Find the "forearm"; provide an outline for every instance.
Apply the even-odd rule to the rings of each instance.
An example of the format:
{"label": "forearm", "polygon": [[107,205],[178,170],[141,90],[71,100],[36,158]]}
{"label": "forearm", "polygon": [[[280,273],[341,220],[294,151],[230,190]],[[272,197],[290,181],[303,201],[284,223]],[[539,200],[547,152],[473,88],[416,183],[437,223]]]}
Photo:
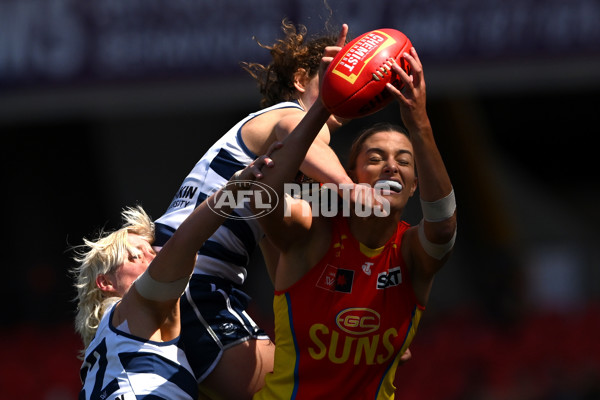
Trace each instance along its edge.
{"label": "forearm", "polygon": [[[292,182],[296,175],[312,142],[318,134],[331,114],[318,102],[314,104],[304,117],[284,140],[282,148],[272,153],[271,157],[274,167],[263,171],[262,183],[271,188],[277,193],[279,200],[274,210],[258,220],[263,230],[277,248],[281,251],[285,251],[309,230],[312,220],[311,213],[297,212],[304,202],[299,200],[295,201],[286,197],[284,189],[285,183]],[[285,213],[287,207],[291,207],[288,214]]]}
{"label": "forearm", "polygon": [[233,210],[231,206],[231,198],[236,199],[236,186],[231,182],[224,189],[220,189],[201,204],[186,218],[163,247],[151,265],[151,274],[157,281],[169,282],[190,275],[192,272],[197,251],[201,248],[205,241],[209,239]]}
{"label": "forearm", "polygon": [[309,149],[304,160],[299,169],[307,176],[321,183],[329,183],[340,184],[353,183],[333,150],[329,145],[317,137]]}
{"label": "forearm", "polygon": [[452,184],[441,155],[435,141],[431,126],[427,120],[420,125],[418,129],[411,130],[411,139],[413,143],[416,164],[419,177],[419,190],[421,199],[425,201],[435,201],[448,195],[452,189]]}
{"label": "forearm", "polygon": [[[413,144],[419,177],[420,196],[423,218],[418,228],[418,237],[422,247],[429,256],[440,261],[450,252],[453,247],[456,235],[456,203],[452,185],[443,161],[432,134],[431,126],[427,124],[424,129],[418,129],[413,136]],[[433,268],[425,268],[431,273],[436,271],[442,265],[439,263],[423,263],[423,265],[433,265]]]}
{"label": "forearm", "polygon": [[[322,105],[320,102],[316,102],[289,135],[284,138],[282,148],[275,151],[270,155],[275,167],[264,172],[263,177],[261,181],[274,189],[279,193],[283,193],[283,187],[284,183],[293,181],[294,177],[302,165],[313,142],[329,118],[330,114]],[[314,172],[320,168],[318,164],[323,163],[317,159],[327,153],[315,146],[310,160],[305,164],[309,169],[303,173],[317,179],[317,177],[311,176],[309,171]]]}

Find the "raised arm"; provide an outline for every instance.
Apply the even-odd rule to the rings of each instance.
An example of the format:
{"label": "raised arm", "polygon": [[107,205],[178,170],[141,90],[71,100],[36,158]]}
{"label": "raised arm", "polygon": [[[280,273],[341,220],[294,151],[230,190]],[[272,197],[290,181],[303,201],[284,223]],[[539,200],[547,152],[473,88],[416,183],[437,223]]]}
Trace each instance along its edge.
{"label": "raised arm", "polygon": [[171,338],[179,334],[179,324],[167,324],[167,328],[163,327],[169,316],[178,314],[177,302],[185,289],[194,267],[197,250],[216,230],[233,210],[228,202],[220,202],[219,212],[214,211],[222,196],[231,195],[235,196],[238,190],[247,188],[247,184],[243,182],[262,176],[260,168],[264,166],[270,167],[273,163],[263,155],[240,173],[235,175],[225,188],[218,191],[208,198],[191,213],[157,254],[144,273],[141,274],[124,296],[117,310],[119,320],[127,320],[132,334],[150,339],[158,329],[169,331],[162,333],[161,338]]}
{"label": "raised arm", "polygon": [[[297,202],[285,196],[285,183],[293,181],[298,170],[304,159],[307,152],[317,135],[324,129],[324,125],[331,114],[327,110],[319,99],[308,111],[292,132],[284,139],[282,148],[270,155],[276,167],[265,171],[261,182],[273,189],[277,194],[279,200],[273,212],[259,219],[261,226],[267,235],[278,249],[284,250],[310,229],[312,217],[309,211],[304,213],[292,211],[284,218],[286,207],[296,208],[306,206],[301,202]],[[280,234],[285,230],[285,235]]]}
{"label": "raised arm", "polygon": [[[347,184],[352,182],[334,150],[330,147],[330,137],[331,131],[325,124],[323,128],[319,133],[314,140],[306,154],[299,168],[303,174],[319,182],[324,183]],[[295,114],[281,120],[275,128],[278,140],[283,141],[295,128],[301,119],[299,115]]]}
{"label": "raised arm", "polygon": [[410,244],[409,257],[417,279],[415,290],[427,298],[429,291],[429,287],[434,274],[443,266],[453,246],[456,229],[456,217],[453,187],[442,158],[436,144],[426,109],[426,90],[423,68],[416,51],[413,47],[404,57],[411,65],[412,71],[410,76],[396,64],[392,68],[403,80],[405,87],[400,91],[388,84],[388,88],[398,101],[403,122],[410,133],[415,155],[423,215],[422,223],[407,233],[407,239]]}
{"label": "raised arm", "polygon": [[[336,154],[330,146],[330,136],[333,131],[341,126],[343,121],[339,120],[335,117],[328,119],[327,123],[320,131],[309,148],[299,168],[305,175],[319,182],[340,184],[345,183],[352,183],[339,159]],[[279,121],[275,128],[275,132],[278,140],[283,141],[295,128],[301,120],[302,116],[298,114],[292,114]],[[340,30],[335,46],[331,46],[326,49],[324,55],[327,57],[333,57],[345,45],[348,32],[348,26],[344,23]],[[309,107],[312,105],[307,103],[315,102],[320,103],[320,99],[313,97],[317,91],[315,87],[318,80],[314,81],[300,85],[302,90],[298,89],[306,94],[303,104]]]}
{"label": "raised arm", "polygon": [[[274,189],[280,199],[275,211],[259,219],[261,226],[274,245],[280,250],[284,250],[309,231],[312,221],[312,214],[306,209],[307,204],[301,201],[294,201],[285,195],[284,184],[293,181],[299,169],[307,175],[324,183],[330,182],[339,184],[352,182],[341,165],[337,156],[328,144],[329,140],[329,130],[327,123],[331,116],[330,112],[326,109],[319,95],[301,120],[287,119],[281,121],[278,126],[278,138],[282,139],[284,146],[270,155],[276,167],[265,173],[262,182]],[[344,23],[340,32],[336,46],[326,47],[322,60],[319,75],[321,76],[333,58],[340,50],[346,39],[348,28]],[[291,207],[292,211],[284,219],[285,207]],[[280,234],[285,231],[285,235]]]}

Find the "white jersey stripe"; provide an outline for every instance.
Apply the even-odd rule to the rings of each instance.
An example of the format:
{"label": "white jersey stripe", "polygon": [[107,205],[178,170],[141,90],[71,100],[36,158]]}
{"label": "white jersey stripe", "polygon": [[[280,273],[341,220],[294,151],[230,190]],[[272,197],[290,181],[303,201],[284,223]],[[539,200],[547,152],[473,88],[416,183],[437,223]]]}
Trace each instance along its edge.
{"label": "white jersey stripe", "polygon": [[[212,146],[208,150],[197,163],[183,182],[165,213],[155,223],[157,235],[155,245],[161,247],[182,222],[204,199],[225,185],[230,177],[237,171],[251,163],[256,157],[243,142],[240,129],[251,119],[268,111],[285,108],[302,108],[295,102],[283,102],[249,115],[234,126]],[[199,252],[204,255],[197,258],[194,273],[212,275],[229,280],[236,284],[243,284],[247,273],[246,268],[250,255],[264,235],[255,219],[245,219],[236,221],[239,225],[229,221],[219,228],[210,240],[220,246],[211,244]],[[235,210],[241,216],[250,216],[251,210]],[[237,240],[224,240],[228,236],[237,236]]]}
{"label": "white jersey stripe", "polygon": [[149,396],[159,399],[180,400],[195,400],[197,396],[196,379],[182,350],[178,345],[179,338],[168,342],[158,342],[142,339],[118,330],[110,323],[114,309],[114,304],[106,312],[101,321],[95,336],[87,349],[80,373],[83,385],[79,398],[87,400],[94,399],[103,399],[107,400],[143,398]]}

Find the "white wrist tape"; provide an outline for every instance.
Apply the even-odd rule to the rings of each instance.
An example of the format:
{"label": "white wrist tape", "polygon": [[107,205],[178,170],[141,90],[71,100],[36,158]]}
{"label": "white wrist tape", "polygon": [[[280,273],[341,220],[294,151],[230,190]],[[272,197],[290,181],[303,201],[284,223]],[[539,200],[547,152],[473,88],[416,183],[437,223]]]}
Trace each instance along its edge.
{"label": "white wrist tape", "polygon": [[424,229],[424,220],[421,221],[418,227],[418,237],[421,244],[426,253],[437,260],[441,260],[445,255],[451,251],[454,245],[456,237],[456,229],[453,236],[448,243],[440,244],[433,243],[427,239]]}
{"label": "white wrist tape", "polygon": [[151,277],[147,268],[134,282],[137,292],[143,297],[149,300],[156,301],[165,301],[177,299],[182,295],[189,281],[189,277],[185,277],[172,282],[161,282],[157,281]]}
{"label": "white wrist tape", "polygon": [[421,199],[421,206],[424,219],[429,222],[440,222],[449,219],[454,213],[456,209],[456,203],[455,196],[453,188],[448,195],[441,199],[432,202],[428,202]]}

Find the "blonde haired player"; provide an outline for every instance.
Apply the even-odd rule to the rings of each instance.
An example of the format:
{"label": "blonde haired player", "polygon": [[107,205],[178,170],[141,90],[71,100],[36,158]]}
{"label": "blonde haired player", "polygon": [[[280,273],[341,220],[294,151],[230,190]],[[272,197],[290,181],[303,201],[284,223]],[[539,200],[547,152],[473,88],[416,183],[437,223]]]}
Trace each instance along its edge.
{"label": "blonde haired player", "polygon": [[[188,282],[194,266],[197,250],[227,217],[210,209],[224,194],[220,190],[193,211],[157,255],[152,246],[154,239],[154,224],[141,207],[129,208],[123,212],[123,227],[113,232],[103,234],[96,240],[84,240],[84,245],[75,248],[77,265],[74,270],[78,304],[76,319],[76,329],[83,339],[85,350],[80,374],[83,384],[79,399],[124,399],[149,398],[179,400],[196,400],[198,396],[196,380],[182,349],[179,338],[181,329],[179,307],[179,300]],[[235,194],[241,184],[235,181],[259,178],[262,165],[272,165],[265,155],[236,175],[227,189]],[[221,212],[233,210],[221,208]]]}
{"label": "blonde haired player", "polygon": [[[236,210],[235,219],[227,220],[198,250],[198,257],[189,285],[181,299],[182,335],[187,357],[194,371],[201,393],[214,399],[242,400],[251,398],[254,393],[263,386],[265,374],[272,371],[275,346],[265,332],[258,326],[247,312],[250,299],[241,289],[249,272],[247,268],[252,252],[260,245],[267,267],[276,263],[277,253],[266,239],[251,210]],[[238,122],[208,149],[184,180],[165,213],[156,220],[156,246],[162,246],[177,229],[180,223],[213,192],[222,187],[233,173],[254,160],[258,154],[264,154],[272,143],[282,139],[290,133],[318,98],[319,92],[318,68],[325,48],[346,43],[347,25],[343,27],[338,37],[329,35],[308,37],[305,27],[295,26],[284,19],[282,25],[285,36],[269,46],[264,46],[270,53],[273,60],[266,66],[253,63],[243,64],[257,81],[262,95],[261,109]],[[321,182],[352,183],[334,152],[329,145],[330,133],[343,124],[334,116],[330,116],[299,168],[303,174]]]}

